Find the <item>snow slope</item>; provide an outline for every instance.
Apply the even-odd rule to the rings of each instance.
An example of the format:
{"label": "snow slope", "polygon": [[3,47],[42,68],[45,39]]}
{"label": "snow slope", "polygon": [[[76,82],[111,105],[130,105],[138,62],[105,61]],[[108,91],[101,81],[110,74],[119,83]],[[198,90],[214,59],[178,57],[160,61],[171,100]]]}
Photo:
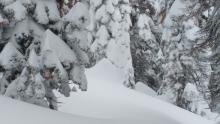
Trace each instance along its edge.
{"label": "snow slope", "polygon": [[0,116],[1,124],[74,124],[140,124],[213,124],[211,122],[191,113],[167,103],[163,102],[145,94],[132,90],[126,88],[119,83],[113,83],[110,81],[117,81],[121,80],[120,70],[115,69],[106,59],[97,65],[93,68],[87,71],[90,83],[88,92],[73,93],[71,98],[65,99],[62,97],[59,99],[68,103],[61,104],[63,105],[59,108],[63,111],[68,112],[73,114],[70,114],[54,111],[44,108],[8,98],[0,96]]}
{"label": "snow slope", "polygon": [[170,104],[157,99],[143,93],[138,92],[134,90],[129,89],[123,86],[121,82],[123,80],[122,75],[123,71],[116,68],[109,62],[107,60],[103,60],[94,67],[86,71],[86,74],[89,82],[88,85],[88,91],[84,92],[72,93],[70,98],[65,98],[60,95],[59,101],[63,102],[60,106],[60,111],[71,113],[77,115],[95,118],[104,119],[117,120],[121,119],[121,124],[123,124],[123,120],[127,120],[126,123],[141,124],[147,124],[145,123],[154,124],[210,124],[213,123],[200,117],[194,114]]}
{"label": "snow slope", "polygon": [[0,111],[1,109],[0,116],[1,124],[74,124],[123,124],[134,124],[133,120],[130,121],[132,122],[129,122],[129,120],[118,119],[112,120],[114,119],[99,119],[86,117],[59,112],[51,110],[37,106],[8,98],[1,96],[0,97]]}

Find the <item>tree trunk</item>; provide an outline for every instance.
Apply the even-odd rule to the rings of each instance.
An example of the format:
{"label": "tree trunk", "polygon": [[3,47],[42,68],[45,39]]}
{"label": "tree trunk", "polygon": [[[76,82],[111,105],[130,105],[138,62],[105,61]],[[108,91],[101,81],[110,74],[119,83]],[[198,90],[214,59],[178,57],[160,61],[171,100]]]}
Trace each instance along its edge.
{"label": "tree trunk", "polygon": [[76,1],[77,0],[69,0],[68,5],[69,8],[72,8]]}
{"label": "tree trunk", "polygon": [[63,9],[64,5],[64,0],[57,0],[59,8],[58,6],[60,14],[61,18],[64,14],[64,7]]}

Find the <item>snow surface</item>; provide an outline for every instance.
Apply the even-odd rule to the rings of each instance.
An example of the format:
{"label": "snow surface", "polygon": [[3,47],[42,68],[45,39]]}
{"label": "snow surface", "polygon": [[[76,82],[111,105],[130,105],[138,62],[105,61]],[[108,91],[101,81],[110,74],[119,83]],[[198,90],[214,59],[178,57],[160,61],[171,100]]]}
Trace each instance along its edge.
{"label": "snow surface", "polygon": [[[80,2],[76,3],[67,14],[68,15],[65,15],[63,19],[68,22],[70,22],[75,25],[80,27],[84,27],[84,28],[89,25],[90,21],[89,16],[89,12],[87,6]],[[78,11],[79,10],[81,11]]]}
{"label": "snow surface", "polygon": [[49,30],[48,29],[45,33],[44,37],[44,41],[42,45],[42,51],[52,50],[54,52],[61,62],[66,62],[64,61],[71,62],[76,62],[76,56],[74,52],[67,46],[69,45],[66,45],[64,41],[63,41],[57,36]]}
{"label": "snow surface", "polygon": [[15,20],[18,21],[19,21],[25,18],[27,12],[25,7],[24,7],[20,1],[18,1],[14,2],[14,3],[9,5],[4,8],[4,11],[8,12],[13,11],[14,17]]}
{"label": "snow surface", "polygon": [[13,61],[14,60],[16,59],[22,61],[24,60],[24,56],[17,50],[12,42],[8,42],[5,46],[0,55],[0,64],[4,66],[4,68],[8,69],[14,66],[16,65],[14,64]]}
{"label": "snow surface", "polygon": [[34,15],[36,20],[38,20],[39,23],[44,24],[48,24],[50,20],[51,21],[58,21],[60,18],[59,13],[59,9],[58,11],[57,5],[55,0],[33,0],[33,1],[36,5],[36,7]]}
{"label": "snow surface", "polygon": [[26,103],[1,96],[0,97],[0,107],[1,111],[0,114],[1,124],[74,124],[72,123],[79,124],[121,124],[124,122],[126,122],[126,124],[131,124],[133,123],[123,120],[118,120],[102,119],[98,119],[69,114],[55,111],[33,105]]}
{"label": "snow surface", "polygon": [[[123,73],[123,71],[119,69],[114,66],[107,60],[103,60],[92,68],[87,70],[86,73],[89,82],[88,85],[88,91],[84,92],[72,93],[70,98],[65,98],[60,95],[59,101],[63,102],[60,106],[60,111],[82,116],[93,118],[105,119],[114,120],[119,120],[122,122],[119,124],[123,124],[123,122],[137,124],[146,124],[147,122],[151,124],[210,124],[213,123],[200,117],[196,115],[173,105],[152,97],[143,93],[138,92],[134,90],[129,89],[125,87],[121,84]],[[125,119],[127,121],[121,121]]]}
{"label": "snow surface", "polygon": [[153,96],[157,96],[157,93],[152,89],[148,86],[141,82],[138,82],[135,87],[135,90],[148,95]]}
{"label": "snow surface", "polygon": [[126,88],[122,84],[117,82],[121,80],[121,71],[116,68],[107,60],[103,60],[97,65],[93,68],[86,71],[90,82],[88,92],[72,93],[72,97],[67,99],[61,98],[59,99],[64,102],[60,108],[61,111],[72,113],[71,114],[59,112],[26,103],[1,96],[0,97],[0,116],[1,124],[70,124],[74,123],[79,124],[144,124],[148,123],[153,124],[211,124],[213,123],[200,117],[187,111],[170,104],[161,101],[145,94]]}

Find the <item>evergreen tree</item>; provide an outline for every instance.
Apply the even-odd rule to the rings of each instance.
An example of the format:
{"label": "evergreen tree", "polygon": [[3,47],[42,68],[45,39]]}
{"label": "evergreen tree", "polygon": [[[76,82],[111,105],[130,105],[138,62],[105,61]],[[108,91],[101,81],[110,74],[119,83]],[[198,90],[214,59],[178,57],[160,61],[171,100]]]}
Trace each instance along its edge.
{"label": "evergreen tree", "polygon": [[206,45],[207,45],[211,46],[212,50],[212,54],[210,58],[211,63],[211,67],[212,71],[209,84],[209,88],[211,93],[211,98],[210,109],[211,107],[212,111],[215,111],[219,113],[220,113],[219,95],[219,73],[220,75],[219,66],[219,52],[220,54],[219,47],[219,32],[220,26],[219,28],[220,10],[220,2],[216,0],[217,1],[213,1],[213,4],[210,5],[214,7],[212,14],[210,16],[207,24],[205,30],[207,33],[207,42],[203,43]]}
{"label": "evergreen tree", "polygon": [[141,0],[137,0],[139,1],[132,1],[133,9],[132,16],[132,20],[133,24],[131,31],[132,32],[131,39],[131,44],[132,58],[134,70],[135,78],[135,82],[142,82],[147,85],[154,89],[156,91],[158,90],[160,86],[162,70],[161,66],[161,56],[160,41],[160,37],[159,26],[156,25],[152,18],[155,16],[155,10],[151,2],[149,1]]}
{"label": "evergreen tree", "polygon": [[201,71],[209,67],[201,67],[201,54],[192,50],[200,43],[200,36],[198,32],[200,30],[199,19],[201,13],[194,13],[198,11],[199,1],[187,1],[175,0],[170,6],[169,11],[164,18],[163,23],[163,33],[161,45],[163,50],[164,60],[163,69],[164,73],[163,78],[163,82],[158,93],[166,96],[170,102],[175,104],[178,106],[193,112],[201,114],[198,112],[199,106],[194,104],[198,104],[200,103],[191,99],[188,94],[192,94],[197,97],[194,97],[204,101],[204,92],[201,91],[200,87],[207,88],[204,83],[208,80],[203,76],[208,74]]}
{"label": "evergreen tree", "polygon": [[[0,90],[1,94],[24,101],[53,109],[57,109],[57,99],[53,91],[56,90],[65,96],[69,96],[72,89],[69,85],[70,81],[78,84],[80,89],[84,91],[87,89],[87,81],[84,72],[84,67],[86,63],[81,60],[85,58],[84,57],[80,50],[82,45],[80,42],[76,42],[74,47],[68,45],[60,37],[55,34],[62,34],[62,30],[58,30],[58,26],[63,27],[64,22],[61,18],[63,13],[60,13],[61,5],[55,0],[22,1],[20,0],[3,0],[5,1],[0,1],[2,16],[4,18],[2,22],[4,27],[1,31],[2,32],[1,43],[7,42],[0,55],[1,75]],[[81,11],[79,10],[74,12],[77,13]],[[69,20],[73,23],[74,23],[74,20]],[[78,17],[79,21],[82,18]],[[8,20],[8,26],[7,23],[7,18]]]}
{"label": "evergreen tree", "polygon": [[93,51],[95,60],[100,60],[103,58],[107,58],[116,66],[123,69],[124,71],[124,84],[128,87],[134,88],[134,74],[132,64],[130,48],[130,35],[128,31],[129,31],[131,24],[130,15],[131,11],[131,7],[129,5],[129,0],[90,0],[91,10],[90,9],[92,17],[93,16],[91,25],[88,27],[96,34],[92,35],[94,40],[92,40],[91,50]]}

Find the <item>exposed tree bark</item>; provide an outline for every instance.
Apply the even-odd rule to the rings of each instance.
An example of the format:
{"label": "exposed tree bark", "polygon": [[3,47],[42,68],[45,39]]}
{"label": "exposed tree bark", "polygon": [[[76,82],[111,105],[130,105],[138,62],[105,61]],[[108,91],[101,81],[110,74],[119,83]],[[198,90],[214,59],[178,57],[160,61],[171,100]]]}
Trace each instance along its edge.
{"label": "exposed tree bark", "polygon": [[64,14],[64,0],[57,0],[58,4],[58,6],[61,18]]}
{"label": "exposed tree bark", "polygon": [[68,3],[68,7],[70,8],[74,7],[73,6],[76,2],[76,0],[69,0]]}

